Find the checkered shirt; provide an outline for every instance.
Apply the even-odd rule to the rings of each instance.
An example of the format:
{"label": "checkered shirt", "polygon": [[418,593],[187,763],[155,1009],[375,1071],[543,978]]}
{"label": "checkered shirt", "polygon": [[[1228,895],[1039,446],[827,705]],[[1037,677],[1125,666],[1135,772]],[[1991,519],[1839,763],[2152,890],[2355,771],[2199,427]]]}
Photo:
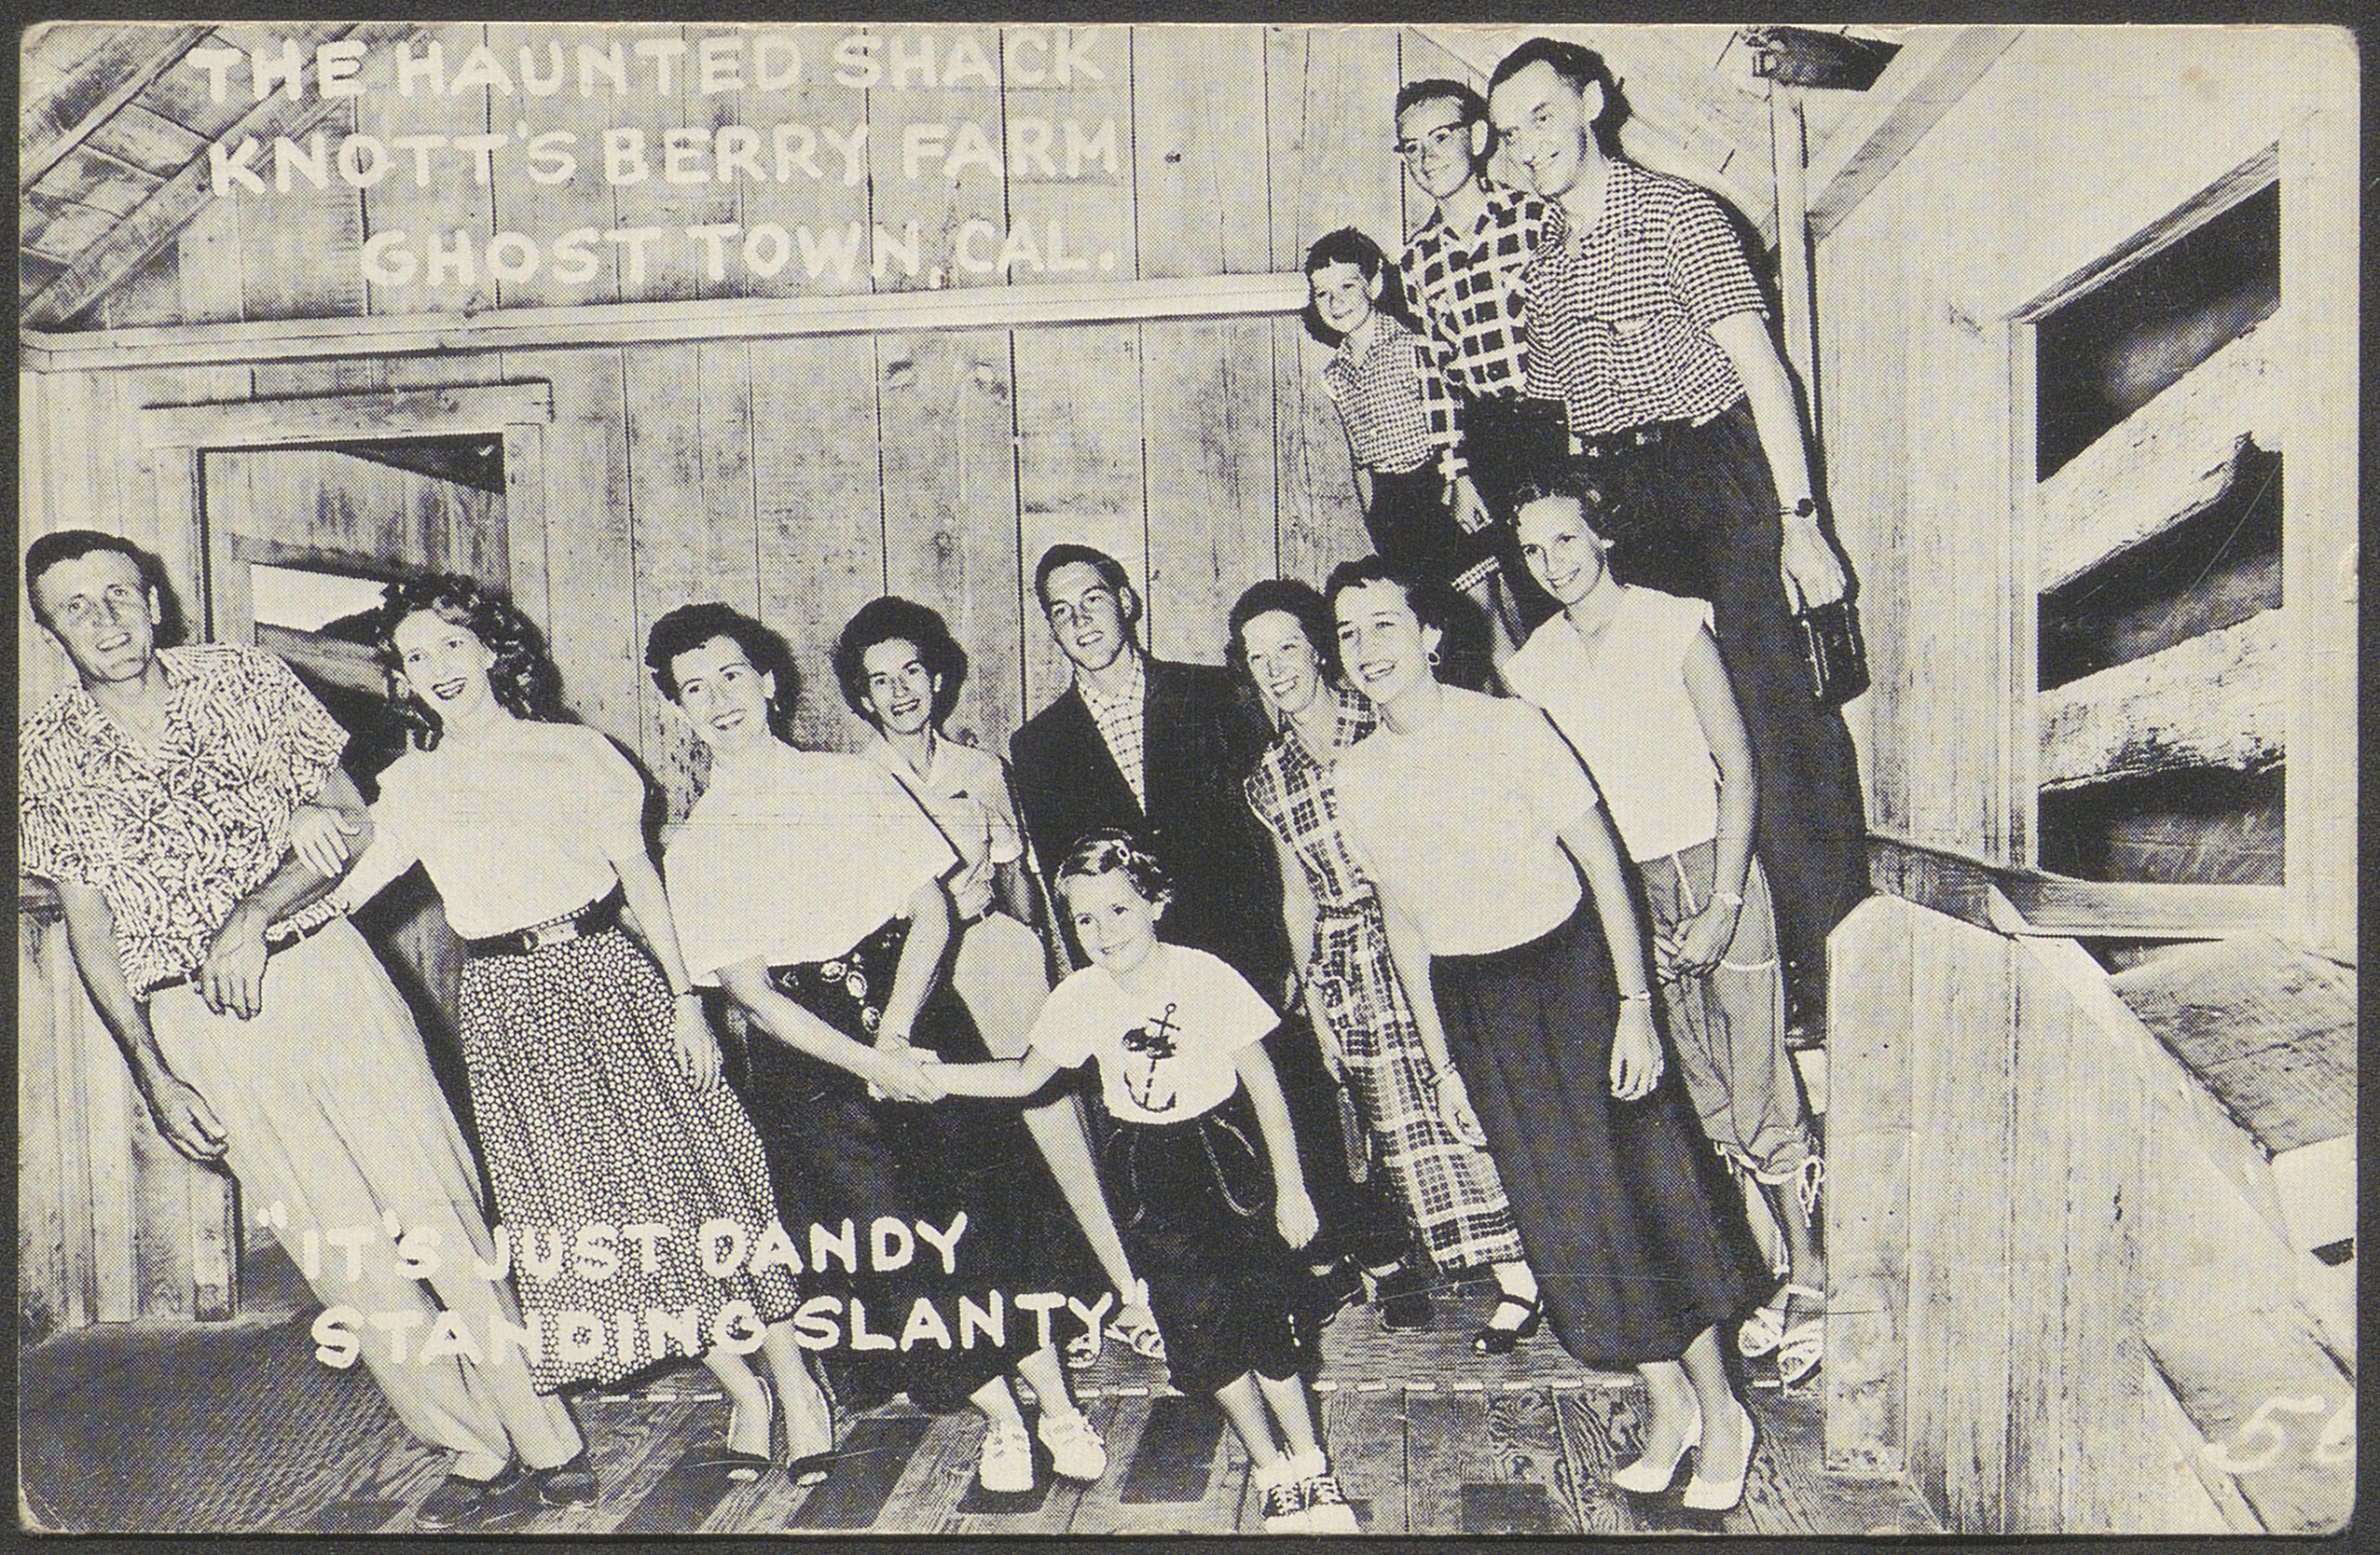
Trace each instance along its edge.
{"label": "checkered shirt", "polygon": [[1658,422],[1705,420],[1732,406],[1745,392],[1729,358],[1709,333],[1712,323],[1740,313],[1767,316],[1767,307],[1734,233],[1713,195],[1691,184],[1616,158],[1610,163],[1602,220],[1580,239],[1577,254],[1567,253],[1568,221],[1558,204],[1549,209],[1541,244],[1524,272],[1531,335],[1527,392],[1565,401],[1572,433],[1588,438]]}
{"label": "checkered shirt", "polygon": [[1130,682],[1123,695],[1111,700],[1100,694],[1084,675],[1077,674],[1074,683],[1112,756],[1145,816],[1147,812],[1144,735],[1146,694],[1146,667],[1139,653],[1127,648],[1134,667]]}
{"label": "checkered shirt", "polygon": [[1398,264],[1408,296],[1422,312],[1438,351],[1440,365],[1461,392],[1475,398],[1518,395],[1526,378],[1528,355],[1523,270],[1538,247],[1549,207],[1547,200],[1483,179],[1479,182],[1487,208],[1466,232],[1456,233],[1440,208],[1410,240]]}
{"label": "checkered shirt", "polygon": [[1345,338],[1323,368],[1327,390],[1337,405],[1358,465],[1402,475],[1422,468],[1435,457],[1445,466],[1458,439],[1454,399],[1426,341],[1388,314],[1375,312],[1367,347],[1358,356],[1354,335]]}

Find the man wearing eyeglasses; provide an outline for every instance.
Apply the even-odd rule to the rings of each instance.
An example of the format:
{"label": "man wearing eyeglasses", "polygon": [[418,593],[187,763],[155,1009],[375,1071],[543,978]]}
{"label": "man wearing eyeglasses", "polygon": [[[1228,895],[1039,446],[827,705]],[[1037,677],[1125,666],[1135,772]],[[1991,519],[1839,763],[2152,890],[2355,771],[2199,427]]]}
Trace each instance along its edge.
{"label": "man wearing eyeglasses", "polygon": [[1493,148],[1486,99],[1465,83],[1432,77],[1409,83],[1396,96],[1396,150],[1414,184],[1437,204],[1406,245],[1398,265],[1407,296],[1423,317],[1447,378],[1462,396],[1457,501],[1492,515],[1507,614],[1506,625],[1519,640],[1530,624],[1552,612],[1519,557],[1506,494],[1527,465],[1562,459],[1567,450],[1559,400],[1522,401],[1529,365],[1523,273],[1543,234],[1548,206],[1540,197],[1496,183],[1486,172]]}

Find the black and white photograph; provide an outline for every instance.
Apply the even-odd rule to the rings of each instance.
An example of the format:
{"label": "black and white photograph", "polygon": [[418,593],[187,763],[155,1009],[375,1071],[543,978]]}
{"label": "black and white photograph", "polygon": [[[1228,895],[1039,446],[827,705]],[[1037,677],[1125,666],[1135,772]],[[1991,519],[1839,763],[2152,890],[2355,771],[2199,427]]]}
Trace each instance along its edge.
{"label": "black and white photograph", "polygon": [[1210,1536],[2336,1534],[2356,1487],[2361,62],[2346,27],[1960,21],[46,21],[18,33],[17,1514],[20,1534],[525,1535],[559,1541]]}

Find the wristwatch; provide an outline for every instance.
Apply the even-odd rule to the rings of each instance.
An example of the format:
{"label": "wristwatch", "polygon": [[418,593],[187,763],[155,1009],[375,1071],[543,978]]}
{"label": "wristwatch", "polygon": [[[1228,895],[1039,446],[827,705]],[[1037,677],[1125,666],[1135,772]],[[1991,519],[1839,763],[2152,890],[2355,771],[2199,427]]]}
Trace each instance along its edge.
{"label": "wristwatch", "polygon": [[1806,496],[1794,504],[1780,508],[1781,515],[1812,519],[1820,512],[1819,505],[1813,497]]}

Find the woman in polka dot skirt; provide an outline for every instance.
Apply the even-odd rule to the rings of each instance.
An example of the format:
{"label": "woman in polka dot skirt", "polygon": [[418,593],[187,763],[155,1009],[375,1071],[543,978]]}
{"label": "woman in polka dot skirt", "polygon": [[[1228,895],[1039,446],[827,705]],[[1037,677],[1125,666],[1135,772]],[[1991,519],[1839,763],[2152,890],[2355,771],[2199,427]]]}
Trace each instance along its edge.
{"label": "woman in polka dot skirt", "polygon": [[[415,746],[382,775],[370,839],[342,891],[351,903],[365,900],[418,860],[425,867],[470,955],[461,978],[461,1042],[475,1122],[522,1304],[543,1342],[532,1364],[542,1391],[616,1381],[670,1354],[700,1355],[735,1404],[726,1443],[696,1466],[755,1479],[773,1464],[775,1406],[786,1409],[789,1465],[799,1474],[819,1472],[833,1442],[831,1406],[805,1365],[790,1320],[799,1300],[791,1266],[756,1255],[777,1213],[762,1146],[743,1108],[721,1080],[721,1053],[683,966],[659,877],[645,850],[640,823],[645,788],[635,767],[599,733],[560,721],[557,674],[530,624],[507,601],[464,578],[431,576],[392,585],[375,621],[377,641]],[[743,1357],[759,1347],[777,1387],[773,1397]]]}

